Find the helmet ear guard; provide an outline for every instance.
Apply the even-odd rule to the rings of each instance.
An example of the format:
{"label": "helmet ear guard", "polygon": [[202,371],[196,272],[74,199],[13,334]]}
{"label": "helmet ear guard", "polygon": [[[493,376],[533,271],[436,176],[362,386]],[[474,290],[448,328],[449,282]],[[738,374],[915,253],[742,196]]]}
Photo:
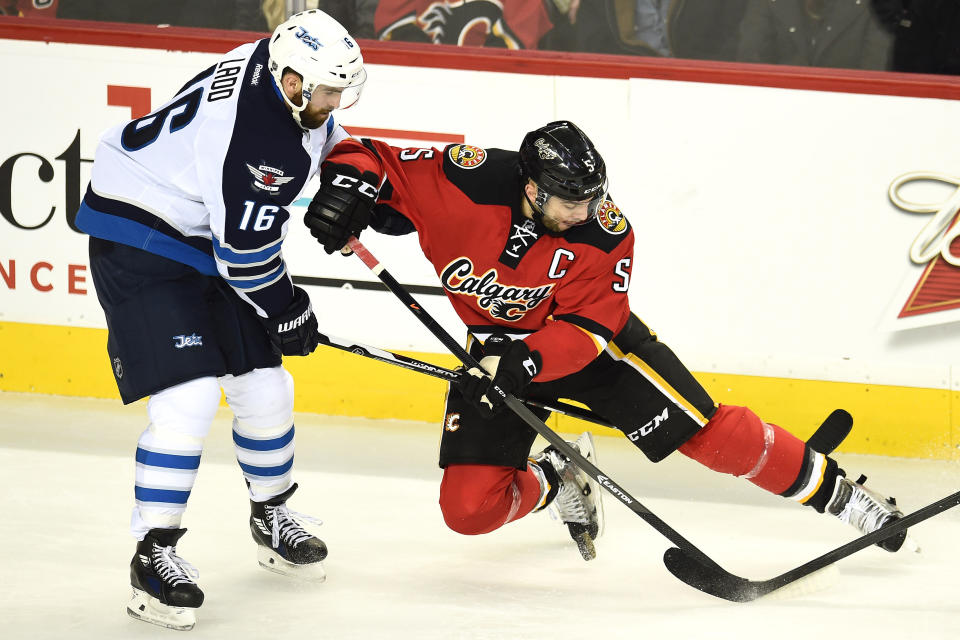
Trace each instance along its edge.
{"label": "helmet ear guard", "polygon": [[320,86],[342,89],[340,108],[348,108],[358,101],[367,76],[359,46],[342,25],[321,10],[308,10],[291,16],[274,30],[269,43],[269,70],[277,85],[282,88],[282,78],[286,69],[292,70],[302,78],[302,104],[296,105],[281,89],[281,94],[300,125],[300,114]]}

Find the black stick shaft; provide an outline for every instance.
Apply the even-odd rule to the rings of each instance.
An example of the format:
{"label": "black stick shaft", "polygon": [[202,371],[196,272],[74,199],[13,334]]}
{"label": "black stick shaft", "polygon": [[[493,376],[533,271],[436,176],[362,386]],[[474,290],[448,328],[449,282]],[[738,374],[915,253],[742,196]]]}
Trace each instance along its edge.
{"label": "black stick shaft", "polygon": [[[345,340],[332,336],[320,334],[320,341],[323,345],[349,352],[409,370],[418,372],[450,382],[455,382],[459,380],[462,373],[410,357],[364,344]],[[553,404],[525,398],[521,400],[526,405],[547,410],[551,412],[562,414],[609,428],[617,429],[616,425],[605,420],[591,411],[559,401]]]}
{"label": "black stick shaft", "polygon": [[[679,548],[703,564],[724,571],[720,566],[623,489],[552,430],[516,398],[509,394],[505,394],[505,404],[552,445],[585,472],[594,477],[601,486]],[[356,238],[351,238],[347,245],[361,260],[416,317],[436,337],[468,368],[480,367],[479,363],[440,325],[429,315],[405,289]]]}

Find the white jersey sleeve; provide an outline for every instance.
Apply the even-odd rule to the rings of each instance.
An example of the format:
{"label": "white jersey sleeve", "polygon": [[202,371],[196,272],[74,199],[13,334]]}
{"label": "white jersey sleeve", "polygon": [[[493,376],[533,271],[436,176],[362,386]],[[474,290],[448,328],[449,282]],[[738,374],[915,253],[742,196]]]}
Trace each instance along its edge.
{"label": "white jersey sleeve", "polygon": [[288,207],[297,200],[333,145],[348,135],[330,117],[320,129],[305,131],[292,118],[267,67],[267,39],[239,46],[186,84],[177,94],[150,114],[115,127],[104,134],[97,149],[89,187],[77,217],[77,227],[94,236],[127,244],[191,265],[202,273],[222,277],[263,317],[277,315],[287,307],[294,293],[281,250],[290,219]]}

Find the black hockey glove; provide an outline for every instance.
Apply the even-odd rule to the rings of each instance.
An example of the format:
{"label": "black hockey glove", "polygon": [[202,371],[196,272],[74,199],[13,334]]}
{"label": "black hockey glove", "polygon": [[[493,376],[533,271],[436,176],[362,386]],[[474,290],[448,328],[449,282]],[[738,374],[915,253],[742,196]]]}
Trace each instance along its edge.
{"label": "black hockey glove", "polygon": [[361,172],[353,166],[334,163],[325,163],[322,168],[320,187],[308,207],[304,217],[304,222],[312,234],[323,246],[325,252],[330,255],[344,247],[351,236],[358,236],[370,223],[372,209],[376,201],[380,179],[370,171]]}
{"label": "black hockey glove", "polygon": [[304,356],[313,352],[319,344],[318,322],[313,312],[309,297],[302,288],[294,286],[294,296],[288,307],[280,314],[267,318],[260,318],[268,334],[274,350],[285,356]]}
{"label": "black hockey glove", "polygon": [[531,351],[523,340],[511,340],[507,335],[495,334],[488,338],[484,344],[485,357],[480,361],[481,367],[491,375],[487,375],[476,368],[471,368],[461,378],[458,384],[460,392],[469,403],[477,407],[483,417],[490,418],[502,409],[507,394],[518,395],[531,381],[539,371],[542,365],[542,359],[538,351]]}

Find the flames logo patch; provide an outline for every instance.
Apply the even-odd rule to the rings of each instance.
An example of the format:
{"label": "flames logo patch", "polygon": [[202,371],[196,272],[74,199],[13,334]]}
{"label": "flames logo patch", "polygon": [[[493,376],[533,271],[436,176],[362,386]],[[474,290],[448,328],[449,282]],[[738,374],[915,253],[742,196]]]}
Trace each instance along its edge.
{"label": "flames logo patch", "polygon": [[600,207],[597,213],[597,219],[601,227],[606,231],[614,235],[624,233],[628,227],[627,220],[616,205],[610,200],[606,198]]}
{"label": "flames logo patch", "polygon": [[487,157],[487,152],[482,148],[465,144],[459,144],[451,147],[448,151],[449,158],[456,165],[466,169],[471,169],[479,166],[484,163]]}

